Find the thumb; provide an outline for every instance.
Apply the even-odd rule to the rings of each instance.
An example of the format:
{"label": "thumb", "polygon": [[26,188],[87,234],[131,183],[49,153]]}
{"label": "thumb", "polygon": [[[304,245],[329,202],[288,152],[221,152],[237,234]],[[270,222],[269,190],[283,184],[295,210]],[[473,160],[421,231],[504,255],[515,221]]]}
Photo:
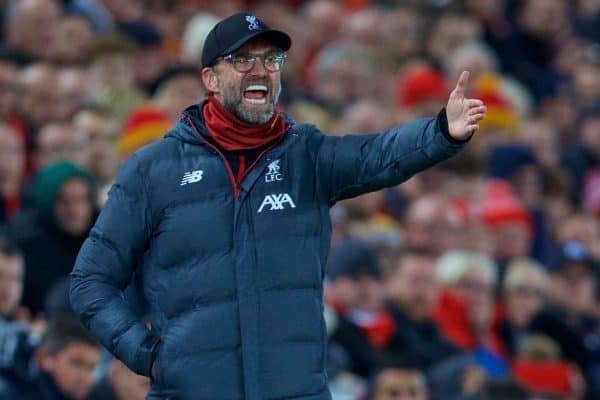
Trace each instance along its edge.
{"label": "thumb", "polygon": [[464,96],[467,86],[470,74],[469,71],[463,71],[460,76],[454,89],[453,92],[454,95],[459,95]]}

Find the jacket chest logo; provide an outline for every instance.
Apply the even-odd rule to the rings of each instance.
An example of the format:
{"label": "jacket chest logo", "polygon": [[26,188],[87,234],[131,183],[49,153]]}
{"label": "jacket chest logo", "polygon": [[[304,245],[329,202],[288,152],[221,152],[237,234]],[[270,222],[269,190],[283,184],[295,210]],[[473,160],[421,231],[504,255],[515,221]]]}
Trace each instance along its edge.
{"label": "jacket chest logo", "polygon": [[282,210],[286,208],[296,208],[296,206],[289,194],[285,193],[281,193],[277,194],[272,194],[266,195],[259,208],[257,213],[261,213],[266,206],[270,206],[269,211],[278,210]]}
{"label": "jacket chest logo", "polygon": [[190,171],[185,173],[182,178],[180,185],[182,186],[186,185],[190,183],[194,183],[198,182],[202,179],[203,175],[203,170],[196,170],[194,171]]}
{"label": "jacket chest logo", "polygon": [[281,181],[283,180],[283,176],[280,171],[279,159],[277,159],[269,164],[267,172],[265,174],[265,182],[269,183],[270,182]]}

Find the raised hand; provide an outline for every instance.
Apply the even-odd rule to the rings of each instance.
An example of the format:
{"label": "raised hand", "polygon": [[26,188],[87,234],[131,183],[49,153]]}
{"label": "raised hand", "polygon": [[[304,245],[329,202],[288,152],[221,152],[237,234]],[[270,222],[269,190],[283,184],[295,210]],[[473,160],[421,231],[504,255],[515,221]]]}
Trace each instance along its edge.
{"label": "raised hand", "polygon": [[446,109],[449,132],[452,137],[458,140],[467,140],[479,127],[478,123],[484,118],[487,109],[482,101],[478,99],[471,99],[465,98],[465,93],[469,77],[469,71],[463,71],[459,78],[456,86],[450,94]]}

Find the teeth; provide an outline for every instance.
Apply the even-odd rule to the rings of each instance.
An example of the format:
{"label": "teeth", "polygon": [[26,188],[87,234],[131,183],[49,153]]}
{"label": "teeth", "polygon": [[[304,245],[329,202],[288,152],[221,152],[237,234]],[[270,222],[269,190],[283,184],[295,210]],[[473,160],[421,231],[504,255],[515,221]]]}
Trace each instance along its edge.
{"label": "teeth", "polygon": [[267,87],[265,85],[261,85],[256,84],[252,85],[251,85],[246,88],[245,91],[267,91]]}
{"label": "teeth", "polygon": [[266,104],[266,99],[253,99],[245,98],[244,100],[248,102],[248,103],[255,104]]}

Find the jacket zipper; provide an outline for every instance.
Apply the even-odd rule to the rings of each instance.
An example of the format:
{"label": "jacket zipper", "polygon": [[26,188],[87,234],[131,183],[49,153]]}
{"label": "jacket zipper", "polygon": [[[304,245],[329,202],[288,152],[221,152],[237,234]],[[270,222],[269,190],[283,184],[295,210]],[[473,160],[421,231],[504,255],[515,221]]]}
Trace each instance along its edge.
{"label": "jacket zipper", "polygon": [[[282,139],[283,135],[276,141],[268,147],[263,150],[257,157],[254,161],[243,173],[237,180],[227,159],[224,155],[219,149],[204,138],[200,133],[190,117],[188,116],[187,118],[190,125],[194,130],[197,136],[207,145],[220,156],[224,163],[229,177],[233,187],[234,200],[235,198],[236,200],[239,194],[240,186],[246,176],[255,166],[262,158],[264,154],[276,146]],[[288,127],[287,132],[290,128]]]}

